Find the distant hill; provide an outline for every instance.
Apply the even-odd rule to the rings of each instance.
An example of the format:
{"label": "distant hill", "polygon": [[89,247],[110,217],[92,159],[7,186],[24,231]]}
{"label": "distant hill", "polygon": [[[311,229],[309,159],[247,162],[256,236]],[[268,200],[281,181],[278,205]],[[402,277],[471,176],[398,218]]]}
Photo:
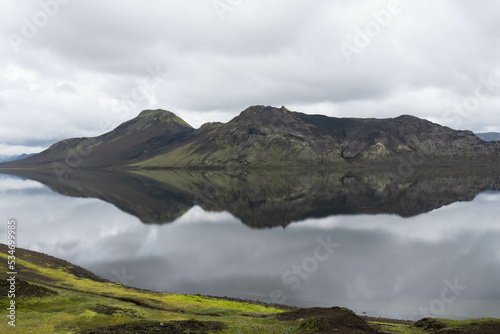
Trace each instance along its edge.
{"label": "distant hill", "polygon": [[0,156],[0,162],[6,162],[19,160],[27,158],[32,156],[36,154],[37,153],[32,153],[34,154],[25,154],[9,156]]}
{"label": "distant hill", "polygon": [[500,141],[500,133],[493,132],[490,132],[486,133],[476,133],[476,136],[485,141],[489,141],[487,142],[494,141]]}
{"label": "distant hill", "polygon": [[436,165],[487,164],[500,161],[500,143],[482,141],[470,131],[459,131],[408,115],[385,119],[338,118],[293,112],[284,107],[278,108],[262,106],[251,106],[227,123],[206,123],[196,130],[173,113],[163,110],[145,110],[135,118],[122,124],[112,131],[96,138],[79,138],[64,140],[30,158],[2,164],[0,167],[73,168],[107,168],[111,167],[156,168],[225,168],[229,166],[268,167],[296,167],[383,166],[400,164],[403,159],[415,165]]}

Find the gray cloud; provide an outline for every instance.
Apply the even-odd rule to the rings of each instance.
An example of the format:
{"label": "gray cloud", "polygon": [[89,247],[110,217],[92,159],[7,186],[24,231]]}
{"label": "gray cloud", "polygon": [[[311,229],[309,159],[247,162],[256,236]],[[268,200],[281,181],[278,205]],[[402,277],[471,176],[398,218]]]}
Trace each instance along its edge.
{"label": "gray cloud", "polygon": [[[500,131],[500,87],[496,86],[483,98],[469,110],[460,111],[453,105],[463,105],[475,92],[482,79],[493,75],[500,82],[500,24],[495,16],[500,5],[492,0],[438,2],[401,0],[397,12],[377,27],[376,18],[389,10],[389,1],[328,2],[324,0],[314,2],[277,0],[270,3],[262,0],[246,1],[220,14],[210,0],[194,0],[187,4],[177,1],[150,1],[146,4],[132,1],[71,1],[52,8],[53,14],[43,25],[44,4],[54,4],[56,0],[6,2],[0,15],[0,30],[4,38],[0,42],[0,142],[16,144],[53,142],[68,137],[97,135],[103,132],[103,119],[115,126],[146,108],[162,108],[171,110],[196,127],[207,121],[227,121],[249,106],[255,104],[284,105],[299,111],[346,117],[392,117],[404,113],[427,118],[444,125],[478,131]],[[18,53],[12,47],[13,33],[22,38],[27,22],[39,22],[35,35],[19,45]],[[144,88],[144,82],[154,82],[148,69],[160,69],[161,83]],[[342,42],[358,48],[348,63],[341,49]],[[359,31],[370,34],[368,45],[359,48]]]}

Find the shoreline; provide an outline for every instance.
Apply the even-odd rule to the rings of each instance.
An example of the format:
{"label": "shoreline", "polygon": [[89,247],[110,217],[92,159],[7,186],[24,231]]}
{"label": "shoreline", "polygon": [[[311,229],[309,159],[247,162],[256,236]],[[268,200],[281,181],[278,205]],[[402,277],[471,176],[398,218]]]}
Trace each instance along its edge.
{"label": "shoreline", "polygon": [[[301,308],[238,298],[165,293],[125,286],[100,277],[81,267],[64,260],[43,253],[16,248],[16,299],[16,326],[19,333],[75,333],[82,334],[117,333],[182,333],[187,331],[191,333],[285,333],[294,334],[335,332],[349,334],[376,333],[380,334],[401,333],[416,334],[439,333],[491,333],[500,332],[500,319],[477,319],[462,321],[443,319],[423,319],[414,321],[356,315],[352,310],[342,307],[315,307]],[[8,287],[6,264],[8,246],[0,244],[1,289],[0,302],[2,307],[6,306],[5,292]],[[454,328],[454,331],[444,331],[448,328]]]}

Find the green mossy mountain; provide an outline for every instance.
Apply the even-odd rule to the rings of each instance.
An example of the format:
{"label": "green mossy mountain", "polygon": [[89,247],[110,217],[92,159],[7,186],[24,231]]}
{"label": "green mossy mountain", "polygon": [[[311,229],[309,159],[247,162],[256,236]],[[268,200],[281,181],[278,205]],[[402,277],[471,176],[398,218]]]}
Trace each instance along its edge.
{"label": "green mossy mountain", "polygon": [[379,166],[396,165],[408,160],[412,165],[482,165],[493,164],[500,161],[500,143],[483,141],[470,131],[459,131],[408,115],[386,119],[337,118],[289,111],[286,107],[251,106],[227,123],[207,123],[196,130],[173,113],[162,110],[148,110],[106,134],[95,138],[68,139],[55,144],[42,153],[20,161],[1,165],[1,167],[52,167],[56,165],[73,168],[129,167],[134,168],[225,168],[233,166],[262,167],[316,167]]}

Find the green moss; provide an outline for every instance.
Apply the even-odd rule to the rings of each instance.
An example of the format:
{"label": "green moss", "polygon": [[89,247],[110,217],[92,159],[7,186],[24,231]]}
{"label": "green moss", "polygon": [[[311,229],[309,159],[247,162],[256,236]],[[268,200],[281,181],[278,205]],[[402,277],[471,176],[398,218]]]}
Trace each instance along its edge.
{"label": "green moss", "polygon": [[[225,333],[246,333],[250,327],[257,333],[280,333],[291,324],[272,321],[272,315],[283,311],[274,308],[248,303],[230,301],[199,296],[191,296],[151,292],[128,288],[112,283],[103,283],[76,277],[67,271],[70,266],[58,267],[31,263],[26,257],[18,260],[18,265],[24,273],[38,274],[30,277],[46,277],[51,279],[35,283],[57,292],[58,294],[40,298],[34,297],[18,297],[17,302],[17,322],[16,333],[72,333],[99,327],[130,323],[144,320],[151,321],[165,321],[197,319],[201,321],[214,320],[213,314],[219,315],[215,320],[220,321],[229,326]],[[5,273],[6,254],[0,252],[0,269]],[[0,297],[0,307],[6,307],[9,299]]]}
{"label": "green moss", "polygon": [[325,329],[325,327],[320,318],[312,318],[306,319],[300,322],[296,331],[296,333],[312,333],[321,331]]}
{"label": "green moss", "polygon": [[376,326],[380,327],[383,332],[383,333],[406,334],[428,334],[429,332],[419,328],[416,328],[412,326],[404,324],[384,323],[385,322],[370,321],[369,323]]}
{"label": "green moss", "polygon": [[454,320],[438,318],[437,320],[441,323],[447,328],[466,327],[466,326],[477,325],[482,325],[492,323],[496,323],[500,324],[500,319],[490,318],[471,319],[465,320]]}

